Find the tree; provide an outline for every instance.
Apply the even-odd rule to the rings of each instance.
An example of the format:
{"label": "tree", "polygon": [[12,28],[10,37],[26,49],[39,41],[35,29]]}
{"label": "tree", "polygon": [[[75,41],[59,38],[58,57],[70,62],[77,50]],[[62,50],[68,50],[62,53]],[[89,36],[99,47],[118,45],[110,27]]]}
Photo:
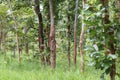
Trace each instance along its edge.
{"label": "tree", "polygon": [[6,39],[8,34],[8,28],[7,30],[8,26],[7,28],[8,22],[7,24],[8,19],[6,19],[7,14],[6,11],[8,10],[8,6],[7,6],[3,4],[1,4],[0,7],[0,50],[4,55],[4,59],[6,62],[6,47],[7,47],[5,43],[6,43]]}
{"label": "tree", "polygon": [[[105,44],[105,45],[109,51],[105,52],[108,54],[106,54],[108,57],[109,54],[114,55],[115,55],[116,50],[115,49],[114,43],[115,44],[114,40],[115,42],[114,37],[114,30],[111,30],[112,27],[108,25],[107,27],[107,24],[110,24],[109,16],[108,12],[109,13],[108,7],[109,9],[108,4],[109,6],[109,1],[107,0],[102,0],[102,4],[104,8],[105,6],[104,15],[105,13],[104,19],[105,29],[106,35],[105,33],[106,38],[105,36],[107,42],[105,42],[109,44]],[[112,59],[113,64],[112,65],[110,71],[110,80],[115,80],[116,70],[115,59]],[[109,37],[109,40],[107,40],[108,38],[106,37]]]}
{"label": "tree", "polygon": [[75,69],[76,67],[76,61],[77,49],[77,40],[76,35],[77,37],[76,32],[77,23],[78,13],[78,1],[80,0],[76,0],[75,13],[74,28],[74,60],[73,58],[74,62]]}
{"label": "tree", "polygon": [[70,40],[71,32],[70,19],[70,15],[68,13],[68,60],[69,70],[70,68],[70,47],[71,43]]}
{"label": "tree", "polygon": [[[14,14],[12,14],[12,17],[14,21],[15,36],[16,36],[15,39],[16,37],[15,41],[16,40],[15,42],[17,43],[15,43],[17,47],[18,59],[18,63],[20,63],[21,62],[20,53],[19,41],[18,30],[18,24],[16,20],[16,16],[15,18]],[[12,1],[9,1],[9,6],[12,12]]]}
{"label": "tree", "polygon": [[38,17],[39,25],[38,37],[39,36],[38,38],[39,42],[39,50],[41,54],[41,63],[44,64],[45,64],[45,59],[43,54],[42,53],[44,49],[44,41],[43,30],[43,26],[42,15],[40,11],[39,0],[34,0],[35,4],[35,11]]}
{"label": "tree", "polygon": [[117,15],[118,13],[118,19],[120,24],[120,10],[119,12],[120,8],[120,1],[118,0],[117,1],[117,7],[118,11]]}
{"label": "tree", "polygon": [[51,25],[50,28],[50,48],[52,53],[51,56],[51,67],[54,69],[56,66],[56,45],[55,34],[55,30],[54,19],[54,15],[53,4],[53,0],[49,0],[50,12]]}
{"label": "tree", "polygon": [[[50,57],[51,56],[50,53],[50,36],[49,38],[50,34],[49,36],[50,32],[50,27],[48,26],[50,26],[48,22],[47,24],[46,29],[45,33],[46,31],[46,39],[48,40],[45,41],[47,54],[46,59],[47,64],[50,65],[51,64]],[[49,14],[48,12],[47,19],[50,20]],[[49,9],[49,8],[48,7],[48,9]]]}
{"label": "tree", "polygon": [[44,21],[43,19],[44,23],[45,27],[46,26],[44,31],[45,33],[45,41],[44,39],[45,43],[45,49],[46,53],[45,51],[46,56],[45,54],[46,59],[46,63],[49,65],[51,65],[50,56],[51,58],[50,49],[50,36],[49,38],[50,34],[50,19],[49,6],[49,2],[46,0],[42,3],[45,3],[43,5],[44,9],[43,14],[46,16],[43,16]]}
{"label": "tree", "polygon": [[[85,66],[84,61],[84,57],[83,44],[84,35],[85,23],[84,24],[85,17],[84,12],[82,12],[82,27],[80,37],[80,49],[81,61],[81,66],[80,64],[81,68],[81,72],[84,72],[84,64]],[[85,8],[86,0],[82,0],[83,11],[84,11]]]}

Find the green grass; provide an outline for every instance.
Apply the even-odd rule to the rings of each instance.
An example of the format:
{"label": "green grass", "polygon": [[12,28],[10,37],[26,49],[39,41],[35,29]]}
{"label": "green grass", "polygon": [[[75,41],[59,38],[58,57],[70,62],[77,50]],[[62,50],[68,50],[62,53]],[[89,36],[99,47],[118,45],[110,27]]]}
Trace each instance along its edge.
{"label": "green grass", "polygon": [[[17,63],[17,59],[14,60],[10,62],[4,62],[4,61],[3,57],[0,57],[0,80],[100,80],[100,76],[102,72],[103,71],[95,70],[93,67],[86,65],[85,72],[84,74],[80,73],[79,66],[79,64],[77,64],[77,69],[75,70],[73,66],[74,65],[71,65],[71,69],[69,71],[67,68],[67,60],[63,60],[63,59],[65,56],[61,55],[64,57],[62,59],[61,57],[57,58],[57,65],[55,70],[52,69],[48,66],[41,66],[39,61],[35,60],[34,61],[24,60],[24,61],[22,60],[21,64],[19,64]],[[105,76],[105,80],[109,80],[109,76]]]}
{"label": "green grass", "polygon": [[79,69],[75,70],[73,69],[69,71],[70,70],[65,70],[63,66],[63,69],[59,68],[57,68],[54,70],[53,70],[49,67],[40,67],[40,66],[38,67],[39,64],[33,63],[27,63],[26,61],[26,63],[19,65],[17,63],[12,65],[5,64],[3,65],[2,63],[0,70],[0,80],[99,80],[99,75],[101,74],[97,73],[100,71],[96,71],[91,68],[86,69],[85,73],[84,75],[80,73]]}

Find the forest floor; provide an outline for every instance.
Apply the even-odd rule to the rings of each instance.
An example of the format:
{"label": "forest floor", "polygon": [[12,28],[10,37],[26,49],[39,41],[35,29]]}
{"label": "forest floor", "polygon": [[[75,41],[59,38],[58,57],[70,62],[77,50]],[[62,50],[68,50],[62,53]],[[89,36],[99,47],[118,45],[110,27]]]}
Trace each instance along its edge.
{"label": "forest floor", "polygon": [[[102,71],[94,69],[95,68],[87,65],[86,65],[85,69],[85,73],[84,74],[80,73],[79,64],[77,64],[77,69],[75,70],[73,65],[71,65],[70,71],[68,68],[67,64],[67,60],[64,61],[63,58],[57,58],[57,65],[55,70],[52,69],[48,66],[41,66],[39,60],[32,60],[32,61],[28,59],[24,59],[24,61],[22,58],[22,61],[19,65],[17,62],[17,58],[15,59],[10,59],[6,58],[9,60],[5,61],[4,62],[4,57],[0,57],[0,80],[101,80],[100,77],[100,76],[102,73]],[[109,76],[107,75],[105,75],[105,80],[109,80]]]}

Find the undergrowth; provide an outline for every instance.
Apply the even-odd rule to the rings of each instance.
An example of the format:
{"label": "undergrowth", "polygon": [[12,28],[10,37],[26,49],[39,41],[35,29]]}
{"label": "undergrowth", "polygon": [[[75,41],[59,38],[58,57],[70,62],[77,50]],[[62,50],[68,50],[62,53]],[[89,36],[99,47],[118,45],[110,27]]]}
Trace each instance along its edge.
{"label": "undergrowth", "polygon": [[[100,80],[100,76],[102,72],[102,71],[94,69],[94,67],[86,65],[85,69],[85,73],[83,75],[80,71],[79,64],[79,59],[78,57],[77,69],[75,69],[73,65],[72,66],[72,62],[71,65],[70,69],[68,69],[67,60],[67,59],[62,60],[64,59],[63,58],[66,57],[62,55],[64,54],[60,54],[64,57],[62,58],[60,57],[57,58],[57,64],[56,69],[52,70],[50,66],[44,65],[46,66],[41,66],[39,60],[22,60],[20,64],[17,63],[17,58],[13,58],[11,62],[10,60],[9,62],[10,58],[8,55],[7,58],[9,60],[5,61],[4,62],[4,58],[2,55],[0,58],[0,80]],[[109,80],[109,76],[105,76],[105,80]]]}

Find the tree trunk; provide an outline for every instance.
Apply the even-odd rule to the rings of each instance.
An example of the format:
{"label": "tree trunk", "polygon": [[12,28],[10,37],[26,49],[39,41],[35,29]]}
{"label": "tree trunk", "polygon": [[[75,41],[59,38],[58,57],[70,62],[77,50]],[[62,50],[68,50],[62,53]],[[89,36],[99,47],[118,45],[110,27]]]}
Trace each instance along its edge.
{"label": "tree trunk", "polygon": [[6,61],[6,48],[5,44],[6,34],[7,33],[3,32],[2,37],[2,48],[4,55],[4,61]]}
{"label": "tree trunk", "polygon": [[117,1],[117,7],[119,12],[117,13],[118,15],[118,20],[120,24],[120,1],[118,0]]}
{"label": "tree trunk", "polygon": [[42,15],[40,11],[40,10],[39,6],[40,8],[39,1],[40,0],[34,0],[35,4],[35,11],[38,17],[39,23],[39,28],[38,35],[39,45],[39,49],[41,56],[41,64],[45,65],[45,59],[43,54],[42,53],[44,49],[44,41],[43,30],[43,26]]}
{"label": "tree trunk", "polygon": [[[85,25],[84,21],[85,19],[84,12],[82,12],[82,27],[80,37],[80,52],[81,58],[81,62],[80,69],[81,67],[81,72],[84,73],[85,62],[84,61],[84,56],[83,45],[84,33]],[[82,0],[83,11],[85,8],[86,0]]]}
{"label": "tree trunk", "polygon": [[71,45],[70,40],[71,31],[70,22],[70,15],[68,15],[68,65],[70,70],[70,43]]}
{"label": "tree trunk", "polygon": [[[115,51],[114,42],[115,44],[114,39],[114,31],[115,30],[111,31],[111,26],[107,26],[106,28],[105,26],[105,31],[106,35],[111,39],[108,40],[110,41],[106,40],[104,41],[109,41],[107,43],[110,43],[108,45],[106,44],[104,44],[108,47],[106,48],[110,50],[109,54],[115,55]],[[108,4],[109,6],[109,1],[107,0],[102,0],[102,4],[104,8],[105,7],[104,15],[105,14],[104,20],[104,24],[109,24],[110,22],[109,17],[109,13],[108,9],[105,8],[109,8]],[[115,59],[112,59],[113,63],[111,67],[110,76],[110,80],[115,80],[116,70]],[[108,55],[107,53],[106,55]]]}
{"label": "tree trunk", "polygon": [[[25,48],[24,46],[25,50],[25,53],[28,54],[29,54],[29,50],[28,45],[29,47],[29,43],[30,42],[26,41],[26,37],[22,37],[24,38],[24,42]],[[24,27],[24,34],[25,36],[28,32],[30,28],[28,27]]]}
{"label": "tree trunk", "polygon": [[15,58],[16,56],[16,41],[14,45],[13,57]]}
{"label": "tree trunk", "polygon": [[47,17],[47,21],[48,21],[45,32],[46,32],[46,41],[45,41],[47,53],[46,60],[47,65],[51,66],[49,65],[51,65],[50,56],[51,56],[50,51],[50,36],[49,38],[50,34],[50,24],[49,26],[50,17],[49,8],[50,10],[49,3],[50,2],[46,2],[46,5],[48,6],[45,7],[47,11],[46,13]]}
{"label": "tree trunk", "polygon": [[[15,30],[15,36],[16,40],[15,38],[16,42],[15,40],[17,49],[18,55],[18,63],[20,63],[20,54],[19,41],[18,33],[17,22],[15,16],[12,14],[13,19],[15,22],[14,26]],[[9,1],[9,5],[10,9],[12,9],[12,5],[10,4],[13,2]]]}
{"label": "tree trunk", "polygon": [[29,54],[28,43],[27,41],[25,44],[25,53],[28,54]]}
{"label": "tree trunk", "polygon": [[[50,56],[50,40],[49,33],[50,35],[50,30],[49,23],[46,28],[46,35],[47,39],[46,46],[47,50],[48,54],[47,52],[48,55],[46,57],[46,61],[48,65],[51,65]],[[49,13],[48,15],[48,20],[50,20]]]}
{"label": "tree trunk", "polygon": [[18,62],[19,64],[21,60],[20,59],[20,53],[19,42],[18,37],[17,26],[16,29],[16,42],[18,54]]}
{"label": "tree trunk", "polygon": [[[0,52],[1,50],[4,54],[4,61],[6,61],[6,48],[5,44],[6,38],[7,33],[3,31],[3,28],[1,28],[2,26],[1,26],[0,29],[1,30],[0,33]],[[1,24],[2,25],[2,22]]]}
{"label": "tree trunk", "polygon": [[2,48],[2,35],[3,33],[1,28],[0,31],[1,29],[0,34],[0,51]]}
{"label": "tree trunk", "polygon": [[[116,68],[115,59],[112,59],[113,62],[110,73],[110,80],[115,80],[116,70]],[[111,54],[115,55],[115,51],[114,42],[113,38],[114,39],[114,31],[112,34],[108,34],[113,36],[113,37],[112,39],[111,37],[110,44],[110,48]]]}
{"label": "tree trunk", "polygon": [[77,30],[76,32],[77,23],[78,13],[78,0],[76,0],[75,15],[74,26],[74,60],[73,58],[74,62],[75,69],[76,67],[76,61],[77,49],[77,41],[76,34]]}
{"label": "tree trunk", "polygon": [[49,0],[50,10],[50,17],[51,21],[50,34],[50,48],[52,53],[51,56],[51,67],[54,69],[56,66],[56,45],[55,34],[55,30],[54,19],[54,15],[53,4],[53,0]]}
{"label": "tree trunk", "polygon": [[47,31],[46,36],[48,36],[47,39],[48,39],[47,44],[47,50],[48,54],[46,58],[46,61],[48,65],[51,65],[50,56],[50,40],[49,33],[50,35],[49,29],[50,31],[49,27],[47,27]]}

